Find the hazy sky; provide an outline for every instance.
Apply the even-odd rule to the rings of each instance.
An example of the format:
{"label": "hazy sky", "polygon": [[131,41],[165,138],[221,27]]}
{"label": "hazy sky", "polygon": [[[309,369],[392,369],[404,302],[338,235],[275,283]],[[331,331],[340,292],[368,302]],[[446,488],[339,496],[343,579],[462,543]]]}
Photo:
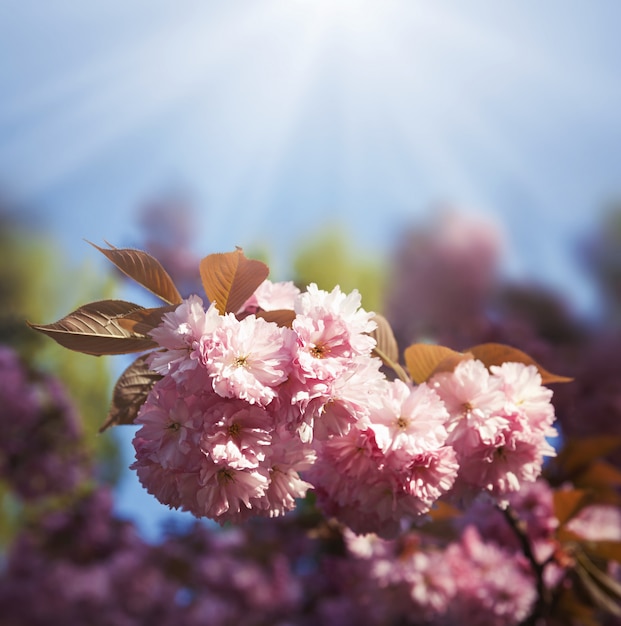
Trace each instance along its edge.
{"label": "hazy sky", "polygon": [[287,259],[301,238],[334,218],[347,227],[356,246],[386,249],[403,226],[446,203],[496,219],[507,234],[507,263],[513,273],[555,282],[587,299],[590,287],[572,264],[571,242],[589,232],[603,205],[621,193],[621,5],[620,1],[534,0],[254,0],[250,1],[74,0],[0,0],[0,189],[39,210],[39,222],[57,236],[76,261],[98,256],[82,239],[124,245],[137,238],[136,210],[149,200],[172,190],[187,191],[199,213],[196,246],[200,255],[264,242],[277,258]]}
{"label": "hazy sky", "polygon": [[199,244],[205,253],[263,239],[283,251],[291,240],[331,218],[342,220],[360,243],[384,245],[410,218],[431,212],[438,202],[449,202],[499,218],[526,255],[542,260],[544,276],[560,265],[556,242],[565,234],[581,232],[606,199],[619,192],[621,168],[620,2],[559,0],[533,1],[314,0],[190,1],[133,0],[63,1],[4,0],[0,1],[0,180],[8,191],[40,208],[68,245],[87,239],[123,243],[135,228],[134,210],[151,197],[174,188],[188,191],[201,213]]}

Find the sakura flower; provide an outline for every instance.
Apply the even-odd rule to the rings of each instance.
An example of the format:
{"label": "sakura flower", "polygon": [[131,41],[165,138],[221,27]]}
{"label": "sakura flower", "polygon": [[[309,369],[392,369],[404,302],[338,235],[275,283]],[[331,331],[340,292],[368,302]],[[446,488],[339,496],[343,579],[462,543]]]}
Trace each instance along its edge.
{"label": "sakura flower", "polygon": [[[359,292],[355,289],[348,294],[344,294],[338,285],[330,292],[319,289],[315,283],[311,283],[304,292],[299,295],[295,303],[295,310],[298,315],[317,319],[321,318],[330,317],[341,319],[348,325],[351,335],[354,340],[352,347],[357,353],[364,353],[372,344],[357,336],[372,331],[377,325],[372,319],[375,313],[367,312],[361,308],[361,297]],[[360,340],[360,345],[356,345]]]}
{"label": "sakura flower", "polygon": [[518,559],[493,543],[483,541],[474,527],[464,529],[460,542],[451,545],[445,552],[445,557],[449,563],[456,586],[455,592],[447,608],[448,623],[463,623],[475,626],[510,626],[521,623],[529,614],[537,596],[534,581],[528,570],[524,560]]}
{"label": "sakura flower", "polygon": [[446,403],[450,414],[448,425],[449,435],[447,442],[455,448],[461,468],[455,487],[455,497],[468,499],[482,489],[493,495],[502,503],[506,502],[505,495],[518,491],[525,482],[532,482],[540,475],[544,457],[556,454],[546,438],[557,434],[551,424],[555,413],[550,404],[551,393],[541,387],[541,380],[535,368],[519,363],[507,363],[499,367],[491,367],[491,374],[480,361],[468,360],[458,364],[454,371],[437,374],[430,383]]}
{"label": "sakura flower", "polygon": [[313,486],[301,478],[300,474],[311,467],[317,457],[310,445],[306,445],[297,437],[282,428],[274,437],[269,449],[269,455],[265,465],[269,467],[269,486],[265,496],[265,512],[270,517],[276,517],[294,509],[296,505],[296,500],[305,497],[307,490]]}
{"label": "sakura flower", "polygon": [[267,471],[261,468],[257,469],[236,469],[232,467],[215,463],[207,460],[202,467],[200,475],[200,486],[196,495],[198,509],[194,512],[198,515],[209,517],[222,524],[227,521],[240,522],[253,514],[252,501],[262,499],[268,486],[268,478]]}
{"label": "sakura flower", "polygon": [[286,380],[289,374],[294,337],[292,331],[251,315],[239,321],[233,314],[227,314],[212,335],[201,337],[198,343],[198,353],[201,363],[206,369],[212,380],[213,389],[221,396],[227,398],[237,398],[264,406],[270,403],[277,394],[277,387]]}
{"label": "sakura flower", "polygon": [[544,456],[554,456],[555,452],[551,445],[540,435],[528,433],[524,434],[508,428],[496,441],[472,450],[468,457],[460,457],[460,474],[456,485],[463,494],[469,490],[473,492],[482,489],[495,496],[501,504],[507,503],[505,495],[519,491],[525,482],[533,482],[540,476]]}
{"label": "sakura flower", "polygon": [[148,493],[156,497],[158,501],[172,508],[180,508],[186,510],[192,510],[194,497],[197,487],[198,472],[191,472],[183,477],[191,481],[185,484],[183,490],[180,481],[182,473],[163,466],[149,457],[148,442],[135,437],[133,443],[136,453],[136,459],[129,468],[135,470],[140,483]]}
{"label": "sakura flower", "polygon": [[380,371],[381,361],[375,357],[360,356],[353,358],[348,369],[335,379],[324,384],[316,383],[312,386],[314,390],[312,397],[300,414],[313,431],[313,437],[324,440],[332,436],[338,436],[347,433],[352,425],[356,423],[360,424],[367,418],[373,408],[381,406],[381,398],[387,391],[387,382],[384,374]]}
{"label": "sakura flower", "polygon": [[337,285],[331,293],[320,289],[313,283],[296,300],[295,305],[296,317],[292,326],[298,337],[298,346],[296,361],[299,367],[298,375],[304,378],[315,378],[321,380],[332,380],[346,368],[348,360],[357,355],[369,355],[376,341],[367,334],[375,328],[376,324],[372,321],[373,313],[368,313],[360,307],[361,300],[360,294],[355,290],[346,296]]}
{"label": "sakura flower", "polygon": [[327,515],[336,517],[357,533],[375,532],[380,524],[380,519],[376,511],[376,502],[385,492],[392,493],[381,472],[384,456],[377,444],[372,430],[352,428],[347,434],[318,443],[317,461],[304,476],[314,487],[318,504]]}
{"label": "sakura flower", "polygon": [[499,366],[492,366],[491,371],[500,381],[506,399],[512,406],[506,410],[517,413],[527,424],[528,430],[539,430],[548,431],[554,419],[554,408],[551,403],[552,391],[542,385],[541,376],[534,365],[527,366],[521,363],[506,362]]}
{"label": "sakura flower", "polygon": [[142,406],[136,419],[136,423],[141,425],[135,436],[137,440],[141,440],[141,454],[148,454],[150,459],[165,468],[177,468],[194,463],[190,459],[194,456],[195,463],[202,426],[202,408],[193,397],[180,397],[173,379],[166,377],[156,383]]}
{"label": "sakura flower", "polygon": [[300,291],[292,281],[280,282],[272,282],[267,278],[255,291],[251,297],[244,304],[241,310],[253,313],[260,309],[266,311],[271,311],[283,309],[288,310],[293,310],[295,301]]}
{"label": "sakura flower", "polygon": [[442,551],[432,550],[415,552],[411,557],[402,563],[401,572],[404,581],[408,586],[411,597],[416,606],[431,623],[441,623],[442,619],[437,619],[446,613],[452,599],[456,593],[457,583]]}
{"label": "sakura flower", "polygon": [[579,535],[585,539],[595,541],[606,541],[617,542],[621,541],[621,511],[618,507],[608,504],[594,504],[586,507],[579,512],[576,516],[571,519],[567,525],[567,529]]}
{"label": "sakura flower", "polygon": [[404,448],[390,453],[386,460],[387,467],[393,472],[395,484],[398,486],[394,487],[396,516],[416,517],[429,511],[435,502],[451,489],[456,478],[459,467],[454,449],[449,446],[443,446],[435,450],[426,450],[413,456]]}
{"label": "sakura flower", "polygon": [[[316,488],[319,504],[328,514],[336,517],[356,532],[375,532],[385,537],[397,531],[403,517],[416,517],[428,511],[435,501],[452,487],[458,468],[454,451],[451,447],[435,444],[432,434],[427,443],[421,431],[419,438],[422,443],[416,451],[416,443],[407,442],[403,445],[394,447],[391,440],[382,442],[371,413],[369,427],[363,430],[353,426],[347,434],[332,438],[318,445],[318,460],[308,473],[307,477]],[[379,429],[380,436],[385,436],[383,427]]]}
{"label": "sakura flower", "polygon": [[196,383],[199,380],[195,373],[198,363],[191,357],[197,343],[200,339],[210,335],[216,327],[220,325],[222,319],[215,305],[211,304],[207,311],[204,310],[202,299],[193,294],[173,311],[165,314],[160,325],[151,331],[150,335],[164,350],[152,352],[149,358],[149,365],[155,371],[163,375],[169,374],[178,382],[184,382],[193,377]]}
{"label": "sakura flower", "polygon": [[433,377],[430,384],[444,402],[450,416],[447,426],[450,435],[448,440],[461,454],[466,455],[481,444],[494,441],[499,433],[506,425],[506,420],[501,414],[504,407],[505,397],[498,377],[492,377],[482,362],[471,359],[460,362],[453,372],[440,373]]}
{"label": "sakura flower", "polygon": [[265,458],[267,447],[270,443],[273,424],[273,417],[261,407],[256,405],[251,405],[244,401],[223,399],[215,395],[210,399],[210,404],[204,411],[205,428],[200,443],[200,449],[214,462],[219,465],[224,464],[235,469],[256,468]]}
{"label": "sakura flower", "polygon": [[444,445],[448,436],[445,424],[449,416],[444,404],[436,392],[425,383],[412,387],[398,380],[385,384],[378,408],[371,411],[370,419],[380,447],[386,452],[397,449],[404,449],[411,454],[416,454],[424,450],[434,450]]}

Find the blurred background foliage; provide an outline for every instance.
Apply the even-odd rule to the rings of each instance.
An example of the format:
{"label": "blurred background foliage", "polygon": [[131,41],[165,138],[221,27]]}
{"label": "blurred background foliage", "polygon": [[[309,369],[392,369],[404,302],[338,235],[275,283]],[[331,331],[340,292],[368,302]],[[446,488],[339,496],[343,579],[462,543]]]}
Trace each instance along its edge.
{"label": "blurred background foliage", "polygon": [[103,273],[87,259],[77,267],[70,263],[55,240],[33,226],[28,210],[18,210],[8,203],[0,208],[0,241],[4,260],[0,268],[0,343],[15,348],[26,362],[41,371],[57,377],[67,388],[83,423],[86,449],[96,460],[99,478],[112,485],[118,480],[121,470],[120,459],[114,438],[99,436],[98,431],[107,411],[113,382],[110,361],[67,350],[28,328],[25,322],[40,323],[57,320],[87,302],[118,297],[119,285],[112,272]]}
{"label": "blurred background foliage", "polygon": [[[503,235],[494,224],[451,210],[439,211],[433,218],[401,232],[389,255],[384,256],[357,248],[342,225],[325,226],[300,240],[294,251],[289,274],[277,278],[295,281],[301,288],[313,281],[328,291],[338,284],[346,292],[359,289],[365,309],[381,312],[390,320],[401,349],[414,342],[431,341],[462,350],[481,342],[495,341],[521,348],[553,372],[576,377],[576,383],[554,389],[559,421],[565,436],[587,436],[595,431],[621,435],[621,395],[616,392],[617,371],[621,371],[619,325],[621,313],[620,271],[621,207],[612,205],[596,232],[586,234],[577,252],[601,291],[600,306],[588,319],[576,315],[571,302],[533,280],[513,283],[502,274]],[[104,273],[86,253],[84,263],[71,264],[53,239],[34,227],[25,211],[3,204],[0,237],[5,261],[0,269],[1,319],[0,342],[16,348],[27,362],[58,377],[67,388],[83,420],[86,447],[96,460],[98,478],[114,486],[125,471],[118,443],[127,434],[118,428],[99,436],[98,431],[109,406],[113,383],[122,368],[122,358],[96,358],[67,350],[27,328],[25,321],[48,323],[57,320],[84,303],[111,298],[127,299],[148,306],[148,292],[134,298],[133,285],[110,264]],[[175,196],[148,202],[137,214],[140,236],[130,245],[147,251],[160,260],[185,296],[201,289],[197,266],[200,258],[211,250],[196,251],[197,209],[183,197]],[[259,245],[247,255],[270,262],[270,251]]]}
{"label": "blurred background foliage", "polygon": [[346,294],[356,288],[361,294],[363,307],[368,310],[382,312],[384,304],[387,267],[385,262],[378,254],[356,249],[344,226],[337,224],[325,225],[319,230],[300,242],[292,263],[293,274],[291,278],[301,289],[313,282],[321,289],[330,291],[338,284]]}
{"label": "blurred background foliage", "polygon": [[[604,448],[613,466],[600,462],[595,479],[606,484],[608,502],[618,506],[617,480],[621,466],[621,452],[610,443],[621,434],[621,394],[618,383],[621,369],[620,291],[621,207],[612,207],[597,230],[586,235],[577,251],[601,291],[600,306],[589,316],[577,315],[573,302],[533,279],[526,282],[511,281],[502,273],[504,249],[502,233],[493,224],[448,209],[401,232],[385,259],[356,247],[344,227],[325,227],[301,240],[292,257],[290,275],[277,277],[294,281],[302,288],[312,281],[328,291],[338,284],[346,292],[359,289],[365,309],[382,312],[391,324],[402,352],[411,342],[434,342],[460,350],[485,342],[501,342],[525,351],[551,372],[574,377],[573,383],[554,386],[554,404],[561,436],[558,445],[595,436],[609,438]],[[170,548],[169,541],[191,541],[211,536],[209,522],[186,528],[174,539],[164,524],[166,509],[161,505],[161,532],[151,554],[132,524],[115,515],[112,491],[129,472],[121,452],[130,435],[128,426],[97,434],[109,406],[115,374],[119,374],[123,358],[98,358],[69,351],[29,329],[25,322],[52,323],[87,302],[118,298],[149,306],[143,290],[134,298],[134,284],[110,266],[104,271],[88,262],[72,265],[52,238],[32,227],[24,215],[7,206],[2,209],[0,238],[5,259],[0,269],[0,344],[14,348],[31,369],[34,381],[44,373],[60,379],[82,424],[76,459],[86,460],[82,483],[37,499],[10,482],[0,485],[0,544],[16,569],[21,549],[32,562],[25,569],[23,584],[16,582],[7,599],[41,583],[27,568],[40,569],[35,560],[52,558],[55,567],[67,557],[78,574],[90,559],[115,579],[126,574],[135,582],[147,571],[174,596],[177,584],[186,584],[191,561],[157,561],[157,554]],[[148,204],[139,215],[140,235],[131,246],[143,249],[161,261],[184,295],[202,291],[197,269],[201,257],[212,251],[195,251],[196,208],[177,199],[166,198]],[[319,541],[331,559],[334,540],[319,533],[332,531],[320,521],[311,496],[302,508],[273,527]],[[34,530],[43,546],[49,541],[52,554],[42,554],[20,541],[29,541],[24,529]],[[65,525],[83,536],[83,545],[74,556],[65,535]],[[29,442],[33,433],[21,434],[17,423],[4,424],[9,436]],[[269,262],[271,251],[258,245],[247,255]],[[282,555],[271,541],[260,563]],[[563,483],[573,479],[551,465],[547,469]],[[122,559],[134,559],[135,572],[123,570]],[[320,604],[333,590],[321,589],[314,600]],[[149,593],[147,606],[156,606],[159,593]],[[45,461],[37,465],[36,450],[32,469],[45,472]],[[197,601],[205,591],[204,581],[196,584]],[[116,606],[111,594],[102,598],[108,608]],[[136,591],[119,589],[120,596],[131,598]],[[280,532],[259,524],[260,533]],[[248,547],[253,551],[257,538],[249,538]],[[352,592],[345,583],[342,600]],[[38,428],[43,432],[50,423],[43,420]],[[252,534],[252,524],[238,532]],[[135,509],[135,524],[144,513]],[[321,562],[325,555],[313,554]],[[95,471],[89,475],[91,460]]]}

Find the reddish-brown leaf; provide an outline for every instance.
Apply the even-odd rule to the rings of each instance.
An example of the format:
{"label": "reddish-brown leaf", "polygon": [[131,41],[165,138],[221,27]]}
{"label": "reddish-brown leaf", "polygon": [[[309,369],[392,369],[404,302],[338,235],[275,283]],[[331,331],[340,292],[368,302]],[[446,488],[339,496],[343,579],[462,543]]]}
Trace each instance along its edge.
{"label": "reddish-brown leaf", "polygon": [[621,542],[609,540],[588,540],[576,533],[563,529],[558,534],[558,539],[564,542],[569,541],[580,546],[588,554],[596,559],[611,560],[621,563]]}
{"label": "reddish-brown leaf", "polygon": [[124,329],[133,333],[146,336],[161,323],[164,314],[174,311],[178,305],[168,305],[161,307],[144,309],[140,309],[129,314],[117,320],[119,325]]}
{"label": "reddish-brown leaf", "polygon": [[542,379],[542,384],[571,382],[574,379],[567,377],[553,374],[546,370],[527,354],[522,351],[507,345],[495,343],[485,343],[473,347],[468,350],[475,358],[483,362],[488,368],[494,365],[500,365],[505,362],[517,362],[529,365],[533,365],[537,368]]}
{"label": "reddish-brown leaf", "polygon": [[554,513],[559,522],[559,526],[563,525],[575,516],[588,501],[587,492],[575,489],[562,489],[554,492]]}
{"label": "reddish-brown leaf", "polygon": [[269,267],[261,261],[246,258],[242,250],[238,248],[235,252],[210,254],[200,262],[200,274],[205,292],[209,300],[216,303],[218,310],[221,314],[229,312],[236,313],[257,288],[267,277],[269,273]]}
{"label": "reddish-brown leaf", "polygon": [[131,364],[122,374],[116,383],[114,388],[112,402],[105,421],[98,432],[102,432],[110,427],[116,425],[133,423],[140,408],[154,385],[162,376],[150,370],[146,363],[146,355],[142,355]]}
{"label": "reddish-brown leaf", "polygon": [[599,460],[595,460],[574,478],[574,483],[577,487],[582,488],[611,489],[621,486],[621,471],[611,464],[605,461]]}
{"label": "reddish-brown leaf", "polygon": [[120,354],[143,351],[156,347],[157,344],[150,339],[127,330],[119,325],[119,319],[141,309],[139,305],[119,300],[105,300],[87,304],[77,309],[57,322],[46,325],[35,325],[28,322],[29,327],[50,337],[66,348],[91,355]]}
{"label": "reddish-brown leaf", "polygon": [[93,243],[88,242],[107,257],[117,268],[168,304],[178,304],[182,302],[182,298],[168,273],[156,259],[144,251],[132,249],[119,249],[115,248],[109,249],[102,248]]}
{"label": "reddish-brown leaf", "polygon": [[376,350],[381,358],[385,358],[392,363],[397,363],[399,359],[399,350],[397,342],[392,329],[387,319],[381,314],[375,313],[373,319],[377,324],[377,328],[369,334],[376,340]]}
{"label": "reddish-brown leaf", "polygon": [[448,519],[453,520],[462,514],[462,511],[458,508],[442,501],[437,501],[427,514],[430,519],[434,521],[440,521]]}
{"label": "reddish-brown leaf", "polygon": [[291,328],[293,322],[296,316],[295,311],[287,309],[279,309],[270,311],[259,310],[256,314],[256,317],[261,317],[267,321],[276,323],[278,326]]}
{"label": "reddish-brown leaf", "polygon": [[472,356],[466,353],[461,353],[440,345],[417,343],[409,346],[404,353],[405,362],[410,375],[415,383],[419,384],[427,380],[435,373],[441,371],[451,371],[461,361]]}
{"label": "reddish-brown leaf", "polygon": [[556,602],[557,608],[555,612],[559,618],[558,623],[574,626],[601,626],[601,620],[599,614],[591,604],[586,604],[587,598],[582,594],[577,594],[575,588],[571,587],[558,589],[559,598]]}
{"label": "reddish-brown leaf", "polygon": [[597,459],[604,458],[621,446],[621,437],[616,437],[608,435],[601,436],[573,439],[566,441],[556,460],[558,465],[569,475],[573,474],[584,469],[591,463]]}

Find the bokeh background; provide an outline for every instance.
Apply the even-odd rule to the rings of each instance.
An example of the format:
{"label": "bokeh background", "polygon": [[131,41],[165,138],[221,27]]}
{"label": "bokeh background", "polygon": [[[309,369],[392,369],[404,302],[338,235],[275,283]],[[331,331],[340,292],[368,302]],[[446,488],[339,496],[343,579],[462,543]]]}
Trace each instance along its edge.
{"label": "bokeh background", "polygon": [[[457,1],[373,0],[91,1],[0,0],[0,199],[3,219],[2,242],[3,336],[42,367],[63,377],[88,426],[90,444],[101,455],[101,476],[116,487],[115,511],[134,519],[146,537],[156,537],[163,519],[173,515],[139,487],[130,471],[132,426],[95,435],[106,413],[113,382],[128,362],[124,357],[95,358],[72,355],[29,334],[22,320],[49,324],[85,302],[113,297],[149,304],[149,295],[124,282],[86,241],[148,249],[172,271],[185,294],[192,291],[200,257],[239,246],[270,263],[273,279],[359,287],[366,308],[389,313],[401,340],[443,339],[462,349],[474,338],[499,338],[546,355],[542,339],[569,343],[586,327],[618,331],[621,170],[621,5],[613,0],[586,3],[572,0]],[[510,310],[516,319],[501,332],[492,325]],[[500,284],[514,286],[490,306]]]}

